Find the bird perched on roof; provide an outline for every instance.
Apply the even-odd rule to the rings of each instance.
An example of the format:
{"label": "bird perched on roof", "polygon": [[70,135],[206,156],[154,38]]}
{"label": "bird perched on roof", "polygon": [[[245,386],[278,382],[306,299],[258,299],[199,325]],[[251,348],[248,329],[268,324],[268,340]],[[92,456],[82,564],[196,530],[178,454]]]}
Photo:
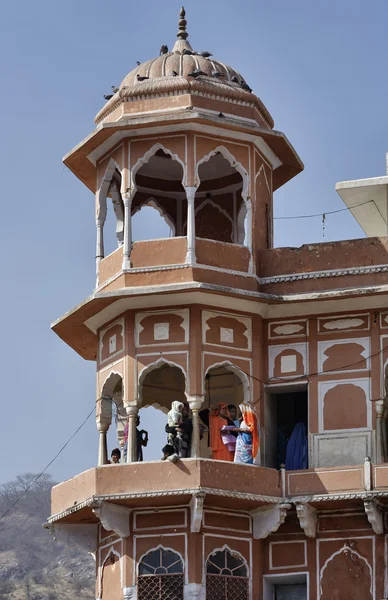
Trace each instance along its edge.
{"label": "bird perched on roof", "polygon": [[217,78],[221,78],[225,76],[225,74],[221,72],[217,71],[212,71],[212,76]]}
{"label": "bird perched on roof", "polygon": [[188,76],[195,78],[206,75],[201,69],[196,69],[190,73],[188,73]]}
{"label": "bird perched on roof", "polygon": [[225,118],[225,116],[221,111],[218,116],[220,118]]}
{"label": "bird perched on roof", "polygon": [[117,93],[119,90],[120,89],[115,86],[111,86],[111,87],[113,94]]}
{"label": "bird perched on roof", "polygon": [[106,100],[110,100],[113,96],[113,94],[109,94],[111,95],[104,95],[104,99]]}
{"label": "bird perched on roof", "polygon": [[204,51],[200,53],[200,57],[201,56],[205,58],[208,58],[212,56],[213,56],[213,54],[207,51]]}
{"label": "bird perched on roof", "polygon": [[248,84],[243,80],[240,85],[241,85],[242,89],[243,89],[249,92],[252,92],[252,90]]}
{"label": "bird perched on roof", "polygon": [[232,76],[231,79],[232,82],[235,83],[239,83],[239,79],[235,76]]}
{"label": "bird perched on roof", "polygon": [[194,53],[193,51],[186,49],[184,49],[182,53],[184,55],[193,55]]}
{"label": "bird perched on roof", "polygon": [[140,61],[136,61],[137,66],[140,66],[141,65]]}
{"label": "bird perched on roof", "polygon": [[160,55],[163,55],[168,53],[168,46],[166,45],[162,45],[160,49]]}
{"label": "bird perched on roof", "polygon": [[174,70],[172,70],[170,74],[170,76],[177,77],[179,74]]}
{"label": "bird perched on roof", "polygon": [[149,78],[148,76],[140,76],[138,73],[137,76],[137,80],[140,82],[150,79]]}

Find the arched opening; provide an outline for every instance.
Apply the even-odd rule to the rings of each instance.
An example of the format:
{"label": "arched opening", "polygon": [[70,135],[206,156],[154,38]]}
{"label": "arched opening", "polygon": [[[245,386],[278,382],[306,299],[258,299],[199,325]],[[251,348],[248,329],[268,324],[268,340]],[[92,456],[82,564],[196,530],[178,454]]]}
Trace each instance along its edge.
{"label": "arched opening", "polygon": [[186,196],[182,181],[184,176],[182,164],[170,152],[159,144],[155,148],[150,150],[151,156],[148,152],[135,167],[132,175],[136,192],[133,197],[131,210],[133,231],[133,239],[137,241],[182,236],[182,224],[187,215]]}
{"label": "arched opening", "polygon": [[[179,403],[186,404],[186,397],[185,392],[186,386],[185,375],[180,367],[161,361],[144,369],[139,378],[139,388],[140,428],[148,432],[149,442],[143,451],[145,460],[156,460],[162,457],[162,449],[169,441],[169,436],[166,427],[170,421],[168,415],[174,401]],[[191,431],[185,437],[185,442],[190,449],[191,441]],[[184,414],[183,418],[188,419],[189,415]]]}
{"label": "arched opening", "polygon": [[210,554],[206,562],[206,600],[237,600],[248,600],[249,596],[249,586],[248,569],[245,560],[239,553],[231,551],[229,548],[225,547],[216,551],[212,554]]}
{"label": "arched opening", "polygon": [[240,369],[227,362],[210,367],[206,372],[204,388],[204,402],[203,407],[199,414],[202,423],[201,428],[200,455],[207,458],[218,458],[228,460],[220,455],[219,458],[215,450],[218,443],[214,444],[211,438],[209,415],[218,408],[221,403],[226,405],[228,409],[229,426],[239,426],[240,411],[239,407],[241,403],[250,401],[250,390],[248,377]]}
{"label": "arched opening", "polygon": [[[124,438],[127,419],[126,411],[123,402],[123,382],[120,373],[111,373],[105,382],[102,388],[101,395],[97,402],[97,423],[100,423],[105,430],[106,445],[106,449],[103,449],[106,454],[106,460],[98,462],[107,462],[111,457],[111,453],[114,448],[119,448],[121,453],[121,462],[124,462]],[[111,428],[112,423],[115,425]]]}
{"label": "arched opening", "polygon": [[111,159],[103,176],[98,195],[97,218],[101,220],[103,231],[103,256],[107,256],[124,243],[124,206],[121,194],[121,174],[118,165]]}
{"label": "arched opening", "polygon": [[243,245],[246,239],[247,227],[247,211],[245,201],[247,195],[248,175],[240,165],[237,169],[237,164],[233,157],[223,147],[200,161],[198,165],[198,177],[200,184],[197,190],[195,202],[195,217],[196,237]]}
{"label": "arched opening", "polygon": [[184,595],[184,567],[182,558],[175,551],[160,546],[150,551],[140,559],[138,570],[138,600],[183,600]]}
{"label": "arched opening", "polygon": [[175,237],[175,225],[159,204],[157,200],[151,198],[139,207],[133,212],[132,219],[132,237],[133,241],[158,239]]}

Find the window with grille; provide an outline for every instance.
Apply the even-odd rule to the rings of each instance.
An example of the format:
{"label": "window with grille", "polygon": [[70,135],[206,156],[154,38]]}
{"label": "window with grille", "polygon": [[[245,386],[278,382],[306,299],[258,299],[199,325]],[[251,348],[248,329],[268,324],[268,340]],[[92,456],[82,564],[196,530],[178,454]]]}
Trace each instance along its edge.
{"label": "window with grille", "polygon": [[206,565],[206,600],[248,600],[249,596],[249,582],[246,564],[240,554],[225,549],[217,552],[209,556]]}
{"label": "window with grille", "polygon": [[143,557],[139,565],[138,582],[138,600],[183,600],[184,581],[183,570],[183,562],[179,555],[171,550],[170,551],[161,547],[151,551]]}

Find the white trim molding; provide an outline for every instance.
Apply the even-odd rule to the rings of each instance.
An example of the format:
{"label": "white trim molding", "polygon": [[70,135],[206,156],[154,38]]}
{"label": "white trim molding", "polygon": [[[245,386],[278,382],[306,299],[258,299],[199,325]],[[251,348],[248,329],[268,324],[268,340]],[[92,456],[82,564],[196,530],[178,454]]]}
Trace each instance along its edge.
{"label": "white trim molding", "polygon": [[335,269],[315,271],[304,273],[297,273],[280,275],[261,278],[261,284],[264,285],[282,283],[313,279],[337,277],[343,276],[364,275],[373,274],[383,272],[388,272],[388,264],[383,264],[381,265],[375,265]]}

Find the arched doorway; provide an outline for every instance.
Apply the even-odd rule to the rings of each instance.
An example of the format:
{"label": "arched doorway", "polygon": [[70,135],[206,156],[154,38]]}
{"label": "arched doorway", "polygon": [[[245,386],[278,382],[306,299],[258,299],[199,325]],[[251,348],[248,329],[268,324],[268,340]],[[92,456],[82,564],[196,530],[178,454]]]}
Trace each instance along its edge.
{"label": "arched doorway", "polygon": [[140,428],[148,431],[149,443],[143,450],[144,456],[144,460],[156,460],[161,458],[161,450],[167,441],[167,434],[165,429],[167,422],[167,414],[171,407],[173,401],[186,403],[186,396],[185,392],[186,386],[185,375],[180,367],[161,360],[159,363],[148,366],[141,373],[139,379],[139,396],[138,400],[140,423]]}

